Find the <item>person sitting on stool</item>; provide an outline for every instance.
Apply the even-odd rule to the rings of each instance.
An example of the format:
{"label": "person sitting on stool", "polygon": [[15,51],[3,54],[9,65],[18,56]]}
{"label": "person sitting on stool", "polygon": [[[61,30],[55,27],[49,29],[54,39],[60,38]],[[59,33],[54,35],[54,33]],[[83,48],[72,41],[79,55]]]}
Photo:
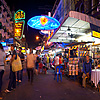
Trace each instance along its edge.
{"label": "person sitting on stool", "polygon": [[86,78],[88,78],[88,82],[90,77],[91,72],[91,68],[92,66],[90,61],[89,60],[89,56],[86,56],[86,60],[83,64],[83,77],[82,75],[83,81],[83,86],[85,89],[86,85]]}

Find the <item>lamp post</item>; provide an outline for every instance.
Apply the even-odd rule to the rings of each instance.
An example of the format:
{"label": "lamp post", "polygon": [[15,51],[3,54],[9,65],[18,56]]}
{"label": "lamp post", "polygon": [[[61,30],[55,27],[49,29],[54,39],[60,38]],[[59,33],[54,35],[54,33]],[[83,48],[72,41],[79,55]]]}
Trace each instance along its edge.
{"label": "lamp post", "polygon": [[38,36],[36,36],[36,40],[41,40],[42,41],[41,45],[42,47],[45,41],[43,40],[44,39]]}
{"label": "lamp post", "polygon": [[41,37],[38,36],[36,36],[36,40],[37,40]]}

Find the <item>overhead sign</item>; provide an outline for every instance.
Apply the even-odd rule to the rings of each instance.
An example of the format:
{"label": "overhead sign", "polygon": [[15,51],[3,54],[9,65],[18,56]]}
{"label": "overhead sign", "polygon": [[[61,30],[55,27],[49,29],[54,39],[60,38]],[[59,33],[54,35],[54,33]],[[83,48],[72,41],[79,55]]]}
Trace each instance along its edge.
{"label": "overhead sign", "polygon": [[13,38],[8,38],[10,39],[7,39],[4,41],[8,44],[13,44]]}
{"label": "overhead sign", "polygon": [[48,40],[53,36],[54,32],[54,30],[51,30],[50,33],[49,37],[48,35]]}
{"label": "overhead sign", "polygon": [[41,53],[44,49],[44,45],[41,49]]}
{"label": "overhead sign", "polygon": [[30,27],[41,30],[52,30],[58,28],[60,25],[60,23],[54,18],[47,16],[34,16],[36,17],[31,17],[33,18],[29,19],[27,23]]}
{"label": "overhead sign", "polygon": [[22,38],[24,27],[25,21],[17,21],[15,22],[14,35],[15,39],[19,39],[18,40]]}
{"label": "overhead sign", "polygon": [[100,33],[95,31],[92,31],[92,36],[98,38],[100,38]]}
{"label": "overhead sign", "polygon": [[25,19],[25,12],[22,10],[18,10],[15,14],[15,20],[18,20]]}
{"label": "overhead sign", "polygon": [[40,22],[43,26],[44,25],[48,22],[48,18],[47,18],[43,16],[43,17],[40,18]]}
{"label": "overhead sign", "polygon": [[17,40],[22,39],[23,33],[25,23],[24,19],[25,21],[25,12],[22,10],[18,10],[14,15],[15,20],[14,31],[14,35],[15,39],[19,39]]}
{"label": "overhead sign", "polygon": [[0,42],[4,48],[5,45],[6,47],[6,42]]}
{"label": "overhead sign", "polygon": [[36,46],[36,50],[41,50],[41,46],[38,46],[37,48]]}

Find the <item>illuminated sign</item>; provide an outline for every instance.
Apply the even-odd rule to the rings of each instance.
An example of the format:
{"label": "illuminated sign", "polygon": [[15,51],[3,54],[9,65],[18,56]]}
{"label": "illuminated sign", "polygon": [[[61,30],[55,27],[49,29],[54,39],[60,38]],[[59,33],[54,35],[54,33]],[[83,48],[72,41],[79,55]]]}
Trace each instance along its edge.
{"label": "illuminated sign", "polygon": [[41,30],[52,30],[58,28],[60,25],[60,23],[54,18],[47,16],[34,16],[36,17],[31,17],[33,18],[29,19],[27,23],[30,27]]}
{"label": "illuminated sign", "polygon": [[4,48],[5,45],[6,47],[6,42],[0,42]]}
{"label": "illuminated sign", "polygon": [[18,40],[22,38],[24,27],[25,21],[17,21],[15,22],[14,35],[15,39],[19,39]]}
{"label": "illuminated sign", "polygon": [[40,18],[40,22],[43,26],[44,25],[48,22],[48,19],[47,18],[43,16],[43,17]]}
{"label": "illuminated sign", "polygon": [[41,46],[36,47],[36,50],[40,50],[41,48]]}
{"label": "illuminated sign", "polygon": [[25,19],[25,12],[21,10],[18,10],[15,14],[14,18],[15,16],[15,20],[18,20]]}
{"label": "illuminated sign", "polygon": [[53,36],[54,32],[54,30],[51,30],[50,32],[50,36],[48,36],[48,40]]}
{"label": "illuminated sign", "polygon": [[41,53],[44,49],[44,45],[41,49]]}
{"label": "illuminated sign", "polygon": [[92,36],[98,38],[100,38],[100,33],[95,31],[92,31]]}

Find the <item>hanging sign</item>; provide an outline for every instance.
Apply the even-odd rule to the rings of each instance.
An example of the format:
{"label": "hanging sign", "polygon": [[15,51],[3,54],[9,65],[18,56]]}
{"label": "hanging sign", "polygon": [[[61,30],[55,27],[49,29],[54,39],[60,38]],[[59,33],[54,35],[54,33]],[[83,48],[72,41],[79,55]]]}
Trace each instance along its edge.
{"label": "hanging sign", "polygon": [[14,18],[15,16],[15,20],[18,20],[25,19],[25,12],[22,10],[18,10],[15,14]]}
{"label": "hanging sign", "polygon": [[47,16],[34,16],[36,17],[31,17],[33,18],[29,19],[27,23],[30,27],[41,30],[52,30],[58,28],[60,25],[60,23],[54,18]]}
{"label": "hanging sign", "polygon": [[14,29],[14,35],[15,39],[19,39],[17,40],[22,39],[23,33],[25,23],[24,19],[25,21],[25,12],[22,10],[18,10],[14,15],[15,22]]}
{"label": "hanging sign", "polygon": [[25,21],[18,21],[16,22],[15,23],[14,33],[16,33],[14,35],[15,39],[19,39],[18,40],[22,38],[24,27]]}
{"label": "hanging sign", "polygon": [[100,33],[95,31],[92,31],[92,36],[98,38],[100,38]]}

